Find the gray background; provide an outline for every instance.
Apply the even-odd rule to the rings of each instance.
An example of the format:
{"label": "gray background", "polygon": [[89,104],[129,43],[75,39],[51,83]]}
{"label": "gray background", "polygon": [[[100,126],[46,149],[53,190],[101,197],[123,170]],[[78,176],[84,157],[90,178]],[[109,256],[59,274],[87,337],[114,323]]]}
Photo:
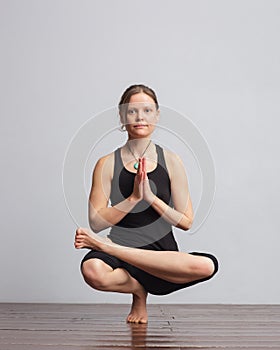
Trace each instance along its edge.
{"label": "gray background", "polygon": [[188,115],[207,140],[215,161],[217,186],[214,206],[207,220],[198,232],[192,235],[180,230],[175,231],[181,249],[208,251],[218,256],[222,268],[216,278],[204,284],[163,297],[149,297],[151,303],[280,303],[280,294],[278,253],[279,247],[279,113],[280,50],[279,45],[280,19],[280,1],[199,1],[129,1],[9,0],[0,2],[1,48],[1,130],[1,187],[0,302],[130,302],[130,296],[93,291],[83,281],[79,271],[79,263],[84,252],[73,249],[73,238],[76,227],[65,206],[61,179],[64,155],[71,139],[83,123],[101,111],[116,105],[123,90],[132,83],[146,83],[157,91],[160,103]]}

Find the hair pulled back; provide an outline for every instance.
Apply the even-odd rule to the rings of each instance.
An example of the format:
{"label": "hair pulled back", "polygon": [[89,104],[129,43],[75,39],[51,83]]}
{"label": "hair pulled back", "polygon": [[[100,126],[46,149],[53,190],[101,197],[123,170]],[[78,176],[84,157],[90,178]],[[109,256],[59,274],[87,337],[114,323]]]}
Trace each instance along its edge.
{"label": "hair pulled back", "polygon": [[127,104],[129,103],[131,97],[136,94],[140,93],[144,93],[150,97],[152,98],[155,103],[157,110],[159,107],[157,97],[154,91],[149,87],[145,85],[141,84],[135,84],[130,86],[126,89],[121,97],[118,107],[119,107],[119,111],[121,116],[124,116],[127,108]]}

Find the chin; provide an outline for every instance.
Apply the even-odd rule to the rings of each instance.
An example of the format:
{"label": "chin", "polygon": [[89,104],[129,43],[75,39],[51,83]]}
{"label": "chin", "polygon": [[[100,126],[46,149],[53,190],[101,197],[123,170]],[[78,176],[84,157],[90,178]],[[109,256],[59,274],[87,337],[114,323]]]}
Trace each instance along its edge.
{"label": "chin", "polygon": [[128,134],[134,137],[147,137],[151,135],[151,132],[133,132],[131,133]]}

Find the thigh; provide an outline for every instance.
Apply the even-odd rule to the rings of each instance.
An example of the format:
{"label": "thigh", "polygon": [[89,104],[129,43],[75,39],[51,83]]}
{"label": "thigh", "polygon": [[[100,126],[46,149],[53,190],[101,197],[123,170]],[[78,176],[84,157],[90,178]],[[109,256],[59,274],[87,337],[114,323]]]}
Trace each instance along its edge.
{"label": "thigh", "polygon": [[108,265],[114,270],[114,269],[122,267],[122,261],[117,258],[113,256],[103,252],[94,250],[91,250],[85,255],[81,262],[81,269],[82,267],[84,262],[85,262],[91,259],[99,259],[101,260]]}
{"label": "thigh", "polygon": [[124,262],[122,267],[134,278],[139,282],[148,293],[155,295],[165,295],[173,292],[184,287],[183,285],[176,284],[162,279],[148,273],[134,266]]}
{"label": "thigh", "polygon": [[215,268],[214,273],[210,276],[205,278],[186,283],[175,283],[167,281],[152,275],[136,267],[122,261],[122,267],[126,269],[132,277],[134,277],[144,288],[148,293],[156,295],[166,295],[178,290],[186,288],[202,282],[206,281],[210,279],[217,273],[218,269],[218,260],[212,254],[195,252],[188,253],[190,254],[209,257],[213,261]]}

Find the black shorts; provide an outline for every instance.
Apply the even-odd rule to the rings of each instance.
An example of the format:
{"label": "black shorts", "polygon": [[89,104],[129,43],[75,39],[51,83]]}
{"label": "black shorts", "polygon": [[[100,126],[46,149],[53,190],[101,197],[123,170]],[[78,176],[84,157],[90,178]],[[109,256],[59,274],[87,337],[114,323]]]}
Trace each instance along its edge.
{"label": "black shorts", "polygon": [[104,252],[92,250],[86,254],[81,263],[81,267],[84,261],[91,259],[96,258],[101,260],[114,269],[121,268],[125,269],[128,273],[140,283],[148,293],[156,295],[165,295],[181,289],[186,288],[205,281],[210,279],[217,273],[218,269],[218,260],[211,254],[206,253],[194,252],[188,254],[203,256],[210,258],[214,262],[215,269],[212,275],[208,277],[194,281],[186,283],[181,284],[175,283],[170,282],[154,276],[140,269],[117,258]]}

